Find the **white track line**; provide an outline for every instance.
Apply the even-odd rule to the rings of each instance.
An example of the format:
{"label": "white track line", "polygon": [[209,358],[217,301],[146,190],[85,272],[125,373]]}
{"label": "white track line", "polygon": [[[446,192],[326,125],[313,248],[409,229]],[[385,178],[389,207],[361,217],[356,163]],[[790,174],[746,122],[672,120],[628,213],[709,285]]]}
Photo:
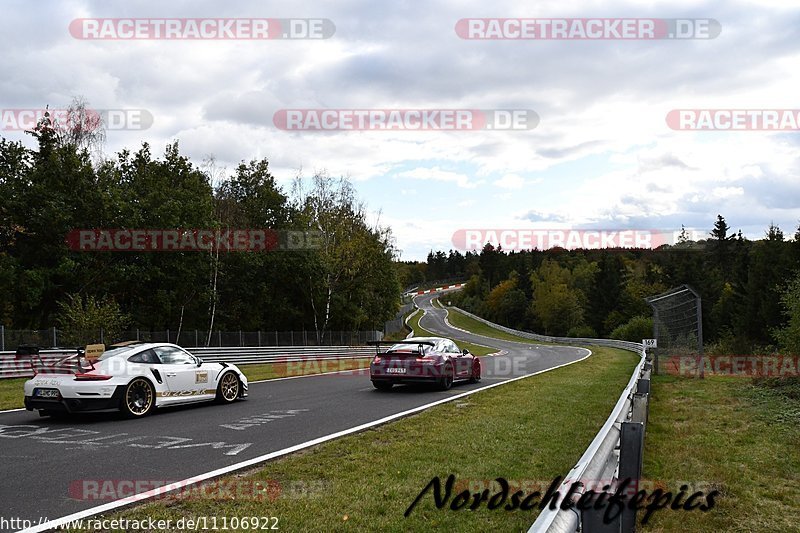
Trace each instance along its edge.
{"label": "white track line", "polygon": [[409,416],[436,406],[486,390],[580,362],[586,359],[592,355],[592,351],[586,348],[578,348],[589,352],[583,358],[557,366],[489,385],[452,396],[341,431],[334,433],[225,467],[211,471],[123,499],[111,502],[75,513],[23,530],[27,533],[36,533],[62,526],[74,521],[83,519],[150,499],[181,488],[240,470],[347,435],[355,433],[405,417]]}

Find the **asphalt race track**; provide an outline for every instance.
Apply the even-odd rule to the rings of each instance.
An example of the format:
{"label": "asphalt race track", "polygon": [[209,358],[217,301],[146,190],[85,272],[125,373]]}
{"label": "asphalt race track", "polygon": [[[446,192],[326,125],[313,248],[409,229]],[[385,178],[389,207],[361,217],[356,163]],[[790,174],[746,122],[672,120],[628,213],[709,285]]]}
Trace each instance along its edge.
{"label": "asphalt race track", "polygon": [[249,399],[229,405],[206,404],[160,410],[146,419],[126,420],[114,414],[83,415],[62,419],[40,418],[36,412],[18,411],[0,413],[0,458],[3,474],[0,496],[3,516],[39,521],[42,516],[52,520],[106,503],[108,499],[92,499],[96,494],[85,490],[94,481],[142,480],[159,484],[178,481],[258,457],[433,402],[513,378],[569,363],[586,357],[587,349],[522,344],[486,338],[452,329],[444,321],[445,311],[431,307],[433,295],[419,296],[416,302],[427,311],[421,322],[422,327],[439,334],[505,350],[506,354],[483,359],[484,379],[476,384],[457,383],[447,392],[417,387],[397,386],[387,393],[374,390],[367,373],[340,373],[251,384]]}

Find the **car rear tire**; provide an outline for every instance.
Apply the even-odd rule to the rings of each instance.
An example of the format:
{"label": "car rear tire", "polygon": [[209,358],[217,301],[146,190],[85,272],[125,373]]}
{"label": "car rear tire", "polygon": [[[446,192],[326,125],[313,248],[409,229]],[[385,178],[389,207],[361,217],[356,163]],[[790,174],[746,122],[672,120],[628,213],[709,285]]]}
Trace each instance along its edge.
{"label": "car rear tire", "polygon": [[448,390],[452,387],[455,377],[454,369],[452,365],[448,363],[445,366],[443,370],[443,374],[439,382],[439,389],[444,391]]}
{"label": "car rear tire", "polygon": [[153,385],[146,378],[137,377],[130,382],[126,387],[122,396],[120,408],[123,414],[128,417],[135,418],[146,416],[154,411],[156,395]]}
{"label": "car rear tire", "polygon": [[480,381],[481,377],[481,367],[479,361],[473,361],[472,367],[471,376],[468,383],[476,383]]}
{"label": "car rear tire", "polygon": [[219,403],[230,403],[238,399],[241,389],[241,385],[238,376],[232,371],[228,371],[221,377],[217,388],[216,397],[216,401]]}
{"label": "car rear tire", "polygon": [[373,386],[377,389],[382,391],[386,391],[390,390],[393,386],[393,383],[386,381],[373,381]]}

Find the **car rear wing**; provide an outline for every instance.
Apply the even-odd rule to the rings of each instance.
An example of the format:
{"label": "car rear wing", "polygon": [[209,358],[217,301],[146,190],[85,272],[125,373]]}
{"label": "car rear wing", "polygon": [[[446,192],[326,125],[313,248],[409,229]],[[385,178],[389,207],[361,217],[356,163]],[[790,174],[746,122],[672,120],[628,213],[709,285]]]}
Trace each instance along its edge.
{"label": "car rear wing", "polygon": [[429,346],[434,347],[436,343],[428,340],[424,341],[416,340],[400,340],[398,341],[368,341],[366,345],[374,345],[376,348],[376,354],[380,354],[380,346],[393,346],[399,344],[407,344],[413,346],[417,346],[418,350],[418,353],[424,353],[423,346]]}
{"label": "car rear wing", "polygon": [[[102,354],[105,349],[105,345],[100,344],[98,345],[88,345],[83,348],[70,348],[63,350],[64,356],[48,364],[44,360],[41,355],[39,346],[33,345],[19,345],[15,353],[15,359],[20,360],[27,360],[34,375],[43,374],[55,374],[78,373],[94,370],[94,361]],[[75,365],[66,364],[74,359]]]}

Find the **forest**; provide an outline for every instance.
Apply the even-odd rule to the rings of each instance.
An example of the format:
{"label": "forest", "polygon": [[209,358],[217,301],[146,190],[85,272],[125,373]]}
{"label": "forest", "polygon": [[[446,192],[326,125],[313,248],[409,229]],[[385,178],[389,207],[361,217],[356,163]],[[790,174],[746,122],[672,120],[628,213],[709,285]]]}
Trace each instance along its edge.
{"label": "forest", "polygon": [[[30,133],[35,139],[36,149],[28,149],[21,143],[0,139],[0,324],[10,329],[41,329],[55,326],[65,330],[103,327],[108,333],[130,329],[260,330],[348,331],[380,329],[397,311],[401,291],[395,268],[396,250],[390,229],[369,223],[367,211],[348,179],[328,177],[323,171],[307,178],[297,177],[288,191],[277,184],[266,159],[241,162],[232,172],[218,167],[212,159],[198,165],[182,154],[176,141],[159,156],[145,143],[135,151],[124,150],[111,157],[97,157],[95,129],[64,128],[46,115]],[[97,229],[186,229],[215,230],[251,228],[318,234],[313,247],[255,252],[231,252],[214,247],[208,251],[134,252],[74,250],[67,242],[72,231]]]}
{"label": "forest", "polygon": [[645,299],[686,283],[701,294],[704,343],[711,351],[732,354],[762,353],[779,350],[800,354],[800,226],[789,239],[780,228],[770,223],[761,239],[751,240],[734,231],[722,215],[710,216],[708,238],[690,241],[684,231],[676,245],[664,245],[654,249],[551,249],[506,252],[489,244],[477,252],[432,251],[425,262],[407,262],[399,264],[400,280],[406,286],[423,283],[427,280],[456,279],[468,280],[463,291],[447,296],[452,304],[506,326],[557,336],[617,338],[636,341],[652,336],[652,310]]}

